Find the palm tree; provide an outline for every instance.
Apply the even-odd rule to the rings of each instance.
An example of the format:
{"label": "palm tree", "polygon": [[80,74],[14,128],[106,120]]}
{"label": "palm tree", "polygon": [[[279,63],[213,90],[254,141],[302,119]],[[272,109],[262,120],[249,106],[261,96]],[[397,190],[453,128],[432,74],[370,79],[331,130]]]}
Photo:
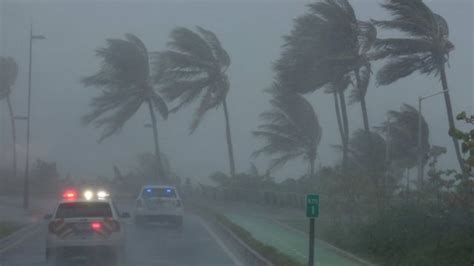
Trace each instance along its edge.
{"label": "palm tree", "polygon": [[139,38],[132,34],[125,34],[125,39],[107,39],[107,43],[106,47],[97,49],[95,54],[102,59],[102,65],[100,69],[96,74],[82,79],[82,83],[86,86],[96,87],[101,89],[101,93],[98,97],[93,98],[90,105],[93,111],[83,117],[83,123],[87,125],[92,123],[96,128],[100,127],[104,128],[99,140],[99,142],[115,134],[119,133],[126,122],[145,104],[148,108],[152,123],[156,159],[158,167],[158,174],[159,178],[164,178],[164,172],[158,140],[157,120],[155,114],[155,108],[165,120],[168,114],[168,107],[162,98],[155,92],[150,75],[149,54],[144,44]]}
{"label": "palm tree", "polygon": [[[393,83],[416,72],[428,75],[434,75],[440,78],[441,84],[445,92],[444,96],[450,131],[455,128],[454,122],[454,118],[445,68],[449,58],[449,53],[454,49],[454,45],[449,41],[449,31],[448,24],[444,18],[438,14],[434,13],[422,0],[386,0],[386,4],[381,5],[392,14],[393,19],[388,21],[374,21],[374,24],[384,29],[396,30],[405,34],[406,37],[382,39],[378,39],[374,45],[376,49],[372,56],[373,59],[387,59],[386,64],[381,68],[377,74],[377,81],[378,85],[388,85]],[[457,158],[461,168],[464,172],[463,162],[457,139],[453,137],[452,138]]]}
{"label": "palm tree", "polygon": [[17,164],[16,141],[16,130],[14,114],[10,96],[15,82],[17,77],[18,67],[14,59],[10,57],[0,57],[0,100],[5,99],[7,103],[11,122],[12,137],[13,155],[13,177],[16,178],[17,172]]}
{"label": "palm tree", "polygon": [[[418,147],[418,130],[419,113],[412,105],[404,104],[400,107],[400,111],[394,110],[387,111],[387,121],[378,129],[387,135],[388,143],[390,151],[389,153],[390,161],[393,161],[398,168],[411,169],[417,165]],[[425,152],[430,150],[429,135],[429,127],[423,116],[421,117],[422,121],[422,148]],[[424,156],[423,167],[427,162],[427,156]]]}
{"label": "palm tree", "polygon": [[[366,135],[365,129],[363,130],[359,129],[359,130],[354,131],[351,137],[349,145],[350,149],[349,150],[351,160],[355,165],[357,167],[364,171],[375,170],[379,177],[385,170],[386,163],[385,160],[385,156],[386,142],[380,135],[375,132],[370,132],[370,136]],[[377,185],[378,180],[375,180]]]}
{"label": "palm tree", "polygon": [[309,173],[311,178],[314,178],[314,166],[317,153],[317,149],[321,139],[322,134],[322,130],[319,124],[317,116],[311,105],[303,96],[287,90],[279,83],[275,83],[269,91],[273,96],[271,103],[272,109],[261,114],[261,118],[265,123],[259,126],[257,131],[252,132],[254,136],[262,139],[266,142],[263,147],[254,152],[253,156],[258,156],[262,154],[273,156],[269,169],[272,170],[283,165],[289,161],[301,157],[309,163],[310,167]]}
{"label": "palm tree", "polygon": [[171,49],[157,54],[155,64],[157,70],[155,74],[155,81],[161,85],[161,90],[166,98],[170,101],[178,101],[178,104],[171,111],[176,111],[200,98],[200,103],[194,115],[190,129],[191,134],[195,131],[204,116],[209,110],[223,106],[226,129],[226,135],[231,176],[235,177],[235,166],[231,134],[229,113],[226,100],[230,85],[226,71],[230,65],[231,60],[229,56],[214,33],[210,31],[200,27],[195,31],[182,27],[178,27],[171,32],[170,36],[171,40],[168,45]]}
{"label": "palm tree", "polygon": [[[344,123],[344,117],[347,117],[346,104],[344,92],[349,84],[354,84],[354,89],[350,96],[350,103],[360,102],[365,131],[370,132],[365,96],[369,85],[371,70],[368,53],[376,37],[377,32],[374,26],[370,23],[357,20],[354,10],[347,0],[324,0],[319,2],[308,5],[309,9],[308,13],[296,19],[294,28],[289,36],[285,37],[284,50],[280,59],[275,65],[275,69],[286,87],[292,88],[299,93],[309,93],[323,87],[332,87],[328,90],[334,96],[339,128],[344,149],[343,158],[343,167],[347,163],[347,148],[349,136],[348,125]],[[337,90],[333,90],[334,84],[341,84],[349,83]]]}

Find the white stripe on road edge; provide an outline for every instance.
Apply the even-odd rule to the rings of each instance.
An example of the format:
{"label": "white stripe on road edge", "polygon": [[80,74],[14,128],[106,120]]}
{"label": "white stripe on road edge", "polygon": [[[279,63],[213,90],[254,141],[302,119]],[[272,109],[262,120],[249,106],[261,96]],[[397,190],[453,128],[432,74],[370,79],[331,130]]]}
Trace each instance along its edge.
{"label": "white stripe on road edge", "polygon": [[199,218],[198,218],[200,222],[203,226],[208,232],[211,236],[222,249],[230,258],[236,266],[244,266],[244,264],[232,253],[218,236],[203,219]]}
{"label": "white stripe on road edge", "polygon": [[41,231],[41,226],[36,225],[30,230],[29,230],[26,232],[20,237],[12,243],[7,246],[0,249],[0,254],[2,254],[11,249],[17,246],[27,239],[35,234],[39,233],[40,229]]}

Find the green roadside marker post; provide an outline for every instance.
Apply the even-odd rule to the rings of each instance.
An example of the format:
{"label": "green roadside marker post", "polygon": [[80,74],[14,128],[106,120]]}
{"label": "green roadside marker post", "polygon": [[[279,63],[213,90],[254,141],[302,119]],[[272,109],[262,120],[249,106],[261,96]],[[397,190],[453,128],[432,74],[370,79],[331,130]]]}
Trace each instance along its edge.
{"label": "green roadside marker post", "polygon": [[315,194],[307,194],[306,197],[306,217],[310,219],[309,245],[309,247],[308,266],[314,266],[314,251],[315,229],[315,218],[319,217],[319,195]]}

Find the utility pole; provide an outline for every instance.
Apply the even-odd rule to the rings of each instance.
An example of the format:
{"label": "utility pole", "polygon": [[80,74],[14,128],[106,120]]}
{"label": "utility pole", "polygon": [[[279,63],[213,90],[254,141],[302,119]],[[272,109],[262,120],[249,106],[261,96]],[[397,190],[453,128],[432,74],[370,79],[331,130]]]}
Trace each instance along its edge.
{"label": "utility pole", "polygon": [[30,139],[30,133],[31,111],[31,85],[32,63],[32,45],[34,39],[41,40],[46,38],[42,35],[33,35],[33,25],[31,21],[30,25],[29,52],[29,61],[28,84],[28,88],[27,111],[27,120],[26,153],[26,161],[24,177],[23,200],[23,206],[26,210],[29,206],[29,161]]}

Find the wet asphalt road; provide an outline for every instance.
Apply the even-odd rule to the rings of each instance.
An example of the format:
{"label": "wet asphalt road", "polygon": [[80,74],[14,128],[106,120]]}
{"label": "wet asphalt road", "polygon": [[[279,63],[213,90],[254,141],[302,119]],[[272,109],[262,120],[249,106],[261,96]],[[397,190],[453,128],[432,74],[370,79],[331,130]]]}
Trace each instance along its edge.
{"label": "wet asphalt road", "polygon": [[[214,233],[201,218],[193,214],[186,212],[183,227],[181,231],[167,226],[152,225],[139,227],[134,225],[131,218],[127,223],[127,241],[125,255],[125,262],[121,265],[130,266],[195,266],[217,266],[238,265],[239,263],[219,240]],[[45,259],[45,245],[46,223],[40,231],[16,247],[3,254],[0,259],[0,266],[44,266],[48,265]],[[73,265],[90,266],[87,262],[73,263]],[[122,208],[122,211],[131,211],[126,208]]]}

